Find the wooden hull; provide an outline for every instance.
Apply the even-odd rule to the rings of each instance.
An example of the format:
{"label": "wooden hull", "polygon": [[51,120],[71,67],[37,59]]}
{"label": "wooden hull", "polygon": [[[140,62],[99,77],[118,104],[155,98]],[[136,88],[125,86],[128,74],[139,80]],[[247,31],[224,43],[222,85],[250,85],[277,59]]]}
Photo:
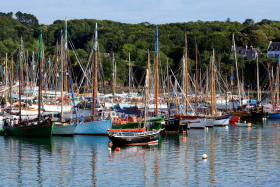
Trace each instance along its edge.
{"label": "wooden hull", "polygon": [[34,122],[30,124],[32,125],[23,125],[16,127],[6,127],[6,131],[8,135],[15,136],[20,136],[39,137],[49,137],[52,135],[53,125],[54,123],[49,119],[46,120],[41,122]]}
{"label": "wooden hull", "polygon": [[205,117],[189,116],[180,116],[181,120],[180,130],[181,129],[186,130],[189,125],[190,130],[191,129],[204,129],[206,125],[206,119]]}
{"label": "wooden hull", "polygon": [[[147,126],[147,131],[150,130],[157,130],[161,129],[163,124],[164,124],[164,118],[154,118],[156,119],[151,119],[146,121],[148,125]],[[129,129],[138,128],[143,128],[144,126],[144,121],[139,122],[141,123],[137,122],[130,123],[118,125],[112,125],[112,129]],[[140,123],[140,127],[139,126]]]}
{"label": "wooden hull", "polygon": [[150,131],[142,133],[133,133],[126,135],[121,135],[117,133],[111,134],[110,133],[109,138],[114,145],[146,145],[159,143],[158,142],[161,129],[156,131]]}
{"label": "wooden hull", "polygon": [[75,135],[83,135],[100,136],[107,136],[108,134],[107,130],[111,128],[112,126],[112,119],[108,120],[94,121],[91,122],[83,123],[78,124],[77,129],[76,127]]}
{"label": "wooden hull", "polygon": [[280,113],[269,113],[269,119],[280,119]]}
{"label": "wooden hull", "polygon": [[52,135],[68,136],[74,135],[75,131],[77,127],[77,124],[71,124],[73,125],[69,124],[71,125],[58,126],[60,125],[54,125]]}
{"label": "wooden hull", "polygon": [[180,123],[180,118],[168,118],[170,119],[165,119],[165,122],[164,127],[166,132],[177,132],[179,131]]}

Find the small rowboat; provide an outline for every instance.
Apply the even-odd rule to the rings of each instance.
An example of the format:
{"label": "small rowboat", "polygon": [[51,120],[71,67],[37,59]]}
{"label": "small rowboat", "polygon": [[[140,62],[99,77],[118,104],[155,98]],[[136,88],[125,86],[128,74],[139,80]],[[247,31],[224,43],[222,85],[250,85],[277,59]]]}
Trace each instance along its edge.
{"label": "small rowboat", "polygon": [[251,127],[251,123],[245,123],[247,122],[243,123],[236,123],[236,126],[243,127]]}

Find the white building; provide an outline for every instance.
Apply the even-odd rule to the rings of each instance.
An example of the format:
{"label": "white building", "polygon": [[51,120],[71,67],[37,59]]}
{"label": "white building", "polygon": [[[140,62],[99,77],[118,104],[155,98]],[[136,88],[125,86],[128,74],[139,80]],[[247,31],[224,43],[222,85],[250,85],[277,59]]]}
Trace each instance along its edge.
{"label": "white building", "polygon": [[270,41],[269,44],[268,48],[267,49],[267,58],[277,58],[279,57],[280,49],[280,42],[274,42]]}

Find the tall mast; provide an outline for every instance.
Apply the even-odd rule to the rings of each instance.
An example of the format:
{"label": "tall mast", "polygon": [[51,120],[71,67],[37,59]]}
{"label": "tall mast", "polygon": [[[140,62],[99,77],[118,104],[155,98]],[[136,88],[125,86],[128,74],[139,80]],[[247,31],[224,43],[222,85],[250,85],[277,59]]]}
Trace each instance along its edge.
{"label": "tall mast", "polygon": [[130,51],[129,54],[129,92],[128,96],[130,99]]}
{"label": "tall mast", "polygon": [[261,101],[260,100],[260,96],[259,83],[259,67],[258,58],[258,54],[256,55],[257,61],[257,102]]}
{"label": "tall mast", "polygon": [[237,81],[239,96],[239,103],[241,107],[241,93],[239,80],[238,67],[237,62],[236,49],[235,45],[234,34],[233,35],[233,41],[234,49],[235,61],[236,69]]}
{"label": "tall mast", "polygon": [[155,76],[156,81],[155,85],[155,89],[156,105],[156,109],[155,114],[157,117],[158,113],[158,26],[156,26],[156,58],[155,71],[156,69]]}
{"label": "tall mast", "polygon": [[67,18],[66,16],[65,23],[65,49],[66,53],[65,60],[65,78],[64,82],[65,80],[65,86],[64,84],[66,92],[68,90],[67,81]]}
{"label": "tall mast", "polygon": [[147,76],[146,80],[145,91],[146,92],[145,95],[145,106],[144,111],[145,109],[144,116],[144,127],[146,127],[146,123],[147,111],[147,104],[149,92],[149,68],[150,64],[149,66],[150,60],[150,55],[148,50],[148,63],[146,75]]}
{"label": "tall mast", "polygon": [[186,93],[185,91],[186,97],[186,115],[188,115],[188,71],[187,56],[187,36],[185,32],[185,71],[186,81],[185,79],[186,83]]}
{"label": "tall mast", "polygon": [[21,120],[21,99],[22,85],[22,37],[21,35],[21,39],[20,54],[20,58],[19,62],[20,70],[19,78],[20,76],[19,80],[20,78],[19,82],[20,86],[19,84],[19,108],[20,122]]}
{"label": "tall mast", "polygon": [[7,54],[6,52],[6,57],[5,72],[6,76],[5,77],[5,96],[6,108],[7,106],[8,93],[7,89],[8,89],[7,85],[8,81],[7,80],[8,76],[7,69]]}
{"label": "tall mast", "polygon": [[50,55],[49,58],[49,62],[48,60],[49,70],[49,82],[48,80],[49,84],[48,82],[49,88],[49,92],[50,90],[50,76],[51,78],[50,69]]}
{"label": "tall mast", "polygon": [[38,106],[38,118],[41,119],[40,110],[41,112],[41,86],[42,74],[41,76],[42,72],[41,68],[42,58],[42,50],[41,52],[42,48],[42,28],[40,28],[40,42],[39,57],[39,91]]}
{"label": "tall mast", "polygon": [[56,104],[57,94],[57,76],[58,62],[58,57],[57,59],[58,53],[58,41],[57,39],[56,48],[56,56],[55,69],[56,69],[55,76],[55,102]]}
{"label": "tall mast", "polygon": [[280,104],[279,103],[279,74],[280,68],[279,70],[280,66],[280,51],[279,53],[279,57],[277,67],[277,82],[276,86],[277,84],[276,90],[277,88],[276,93],[276,105]]}
{"label": "tall mast", "polygon": [[114,52],[113,53],[113,102],[115,98],[115,70],[114,65],[115,61]]}
{"label": "tall mast", "polygon": [[213,105],[214,107],[213,98],[213,91],[214,93],[213,84],[213,58],[211,54],[211,61],[210,65],[211,69],[211,78],[210,82],[211,84],[211,115],[215,114],[214,113]]}
{"label": "tall mast", "polygon": [[61,33],[61,122],[63,118],[63,100],[64,102],[63,97],[63,39],[62,30]]}
{"label": "tall mast", "polygon": [[168,108],[167,109],[169,110],[170,103],[169,102],[169,78],[168,67],[169,69],[168,62],[168,57],[166,57],[167,59],[167,88],[168,98],[167,105],[168,103]]}
{"label": "tall mast", "polygon": [[32,78],[33,76],[33,85],[32,83],[33,89],[33,93],[31,94],[34,94],[34,90],[35,82],[34,69],[35,69],[34,66],[35,68],[34,63],[34,52],[33,50],[32,61],[33,74]]}
{"label": "tall mast", "polygon": [[12,95],[13,85],[13,54],[12,54],[11,69],[11,73],[10,86],[11,86],[10,91],[10,103],[12,109],[13,99]]}
{"label": "tall mast", "polygon": [[267,63],[268,67],[269,81],[271,91],[272,103],[272,110],[274,110],[274,96],[272,82],[270,73],[269,68],[269,63]]}
{"label": "tall mast", "polygon": [[96,85],[96,81],[97,77],[96,73],[97,57],[97,23],[96,21],[95,30],[95,34],[94,49],[94,59],[93,74],[93,86],[92,101],[92,120],[94,120],[95,116],[95,101]]}
{"label": "tall mast", "polygon": [[197,43],[195,47],[196,47],[196,64],[195,75],[196,79],[195,82],[196,80],[195,85],[195,112],[197,115],[197,80],[198,82],[197,77]]}
{"label": "tall mast", "polygon": [[28,108],[28,100],[29,92],[28,94],[29,88],[28,90],[29,84],[29,78],[28,74],[29,72],[28,68],[29,64],[29,60],[27,59],[29,59],[28,50],[27,51],[27,55],[26,62],[27,60],[26,67],[26,93],[27,91],[26,100],[26,108]]}

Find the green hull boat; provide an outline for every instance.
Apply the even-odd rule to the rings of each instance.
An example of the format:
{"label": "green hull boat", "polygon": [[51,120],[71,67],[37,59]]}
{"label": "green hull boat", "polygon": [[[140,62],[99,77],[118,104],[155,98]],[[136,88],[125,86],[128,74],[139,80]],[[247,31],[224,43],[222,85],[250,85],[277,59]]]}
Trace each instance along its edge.
{"label": "green hull boat", "polygon": [[[163,124],[165,124],[165,117],[160,117],[162,118],[151,118],[147,120],[146,121],[147,125],[146,130],[148,131],[157,130],[161,129]],[[124,124],[116,125],[112,125],[112,129],[128,129],[139,128],[143,128],[144,126],[144,121],[139,122],[141,123],[137,122],[135,122]]]}
{"label": "green hull boat", "polygon": [[5,135],[5,129],[1,129],[0,131],[0,135]]}
{"label": "green hull boat", "polygon": [[22,123],[18,126],[13,127],[7,126],[9,127],[5,127],[6,132],[4,132],[8,135],[15,136],[19,136],[38,137],[50,137],[52,134],[53,127],[54,123],[52,122],[50,118],[40,122],[38,121],[32,122],[28,124],[26,123]]}

